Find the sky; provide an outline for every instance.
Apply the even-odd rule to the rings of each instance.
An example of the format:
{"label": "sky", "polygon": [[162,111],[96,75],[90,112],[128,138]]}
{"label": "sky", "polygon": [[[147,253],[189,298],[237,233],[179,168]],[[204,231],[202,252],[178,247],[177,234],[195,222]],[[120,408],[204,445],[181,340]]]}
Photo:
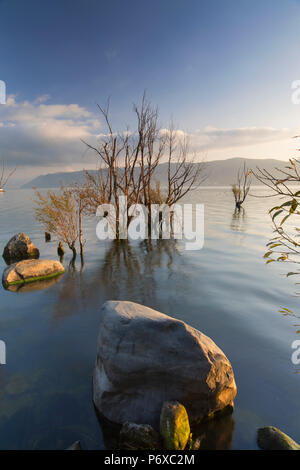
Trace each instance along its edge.
{"label": "sky", "polygon": [[166,127],[172,118],[177,128],[188,134],[191,146],[198,158],[209,160],[237,157],[287,159],[296,155],[297,141],[291,138],[300,131],[300,105],[292,102],[292,83],[300,78],[300,0],[43,0],[0,0],[0,78],[6,85],[6,104],[0,104],[0,159],[4,157],[10,166],[19,164],[15,179],[27,181],[40,174],[94,167],[97,161],[95,156],[87,151],[81,139],[93,142],[104,132],[104,124],[95,104],[103,105],[110,96],[112,119],[116,129],[121,130],[134,126],[133,103],[140,100],[145,89],[151,102],[159,107],[161,127]]}

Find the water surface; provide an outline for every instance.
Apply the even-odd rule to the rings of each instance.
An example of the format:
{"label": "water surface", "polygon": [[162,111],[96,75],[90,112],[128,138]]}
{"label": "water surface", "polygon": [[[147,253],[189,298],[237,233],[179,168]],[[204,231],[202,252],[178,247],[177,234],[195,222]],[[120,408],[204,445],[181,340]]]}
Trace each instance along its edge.
{"label": "water surface", "polygon": [[[85,265],[81,266],[79,257],[74,266],[70,264],[71,254],[67,251],[64,261],[66,272],[61,279],[52,281],[46,288],[12,292],[0,287],[0,338],[7,344],[7,364],[0,366],[0,449],[64,449],[78,438],[86,449],[104,449],[109,444],[96,418],[92,402],[91,381],[96,352],[100,308],[105,300],[129,300],[141,303],[187,322],[212,338],[230,359],[234,370],[238,391],[233,415],[211,424],[201,431],[206,433],[205,446],[211,448],[256,449],[256,428],[265,425],[275,425],[300,442],[300,410],[299,393],[300,377],[291,361],[291,343],[299,337],[293,320],[278,313],[279,307],[286,307],[298,313],[296,278],[286,278],[287,266],[278,263],[264,264],[265,245],[272,232],[267,210],[274,205],[269,198],[247,198],[244,212],[235,213],[230,188],[204,188],[189,196],[188,202],[205,203],[205,247],[200,251],[184,251],[182,242],[150,241],[120,246],[115,243],[98,241],[95,232],[97,219],[87,222]],[[57,241],[45,243],[43,230],[34,219],[32,190],[13,190],[0,195],[0,251],[14,234],[24,231],[40,249],[42,258],[56,258]],[[1,272],[6,267],[2,257],[0,263]]]}

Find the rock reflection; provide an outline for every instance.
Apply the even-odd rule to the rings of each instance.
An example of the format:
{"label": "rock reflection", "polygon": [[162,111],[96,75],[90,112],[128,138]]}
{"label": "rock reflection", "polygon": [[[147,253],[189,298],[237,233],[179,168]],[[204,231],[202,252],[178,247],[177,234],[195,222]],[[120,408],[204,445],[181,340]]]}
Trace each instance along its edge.
{"label": "rock reflection", "polygon": [[201,437],[201,450],[230,450],[232,447],[232,442],[234,430],[234,422],[233,418],[231,414],[227,414],[216,418],[210,421],[204,422],[203,424],[192,430],[194,437]]}
{"label": "rock reflection", "polygon": [[[201,441],[201,445],[200,450],[231,450],[235,423],[233,419],[232,414],[228,413],[229,414],[222,414],[211,420],[207,421],[200,425],[191,428],[194,439],[199,437]],[[95,409],[95,413],[102,431],[105,448],[108,450],[120,450],[119,439],[119,434],[121,426],[110,422]]]}
{"label": "rock reflection", "polygon": [[34,292],[50,288],[51,287],[56,284],[62,279],[63,275],[59,275],[57,276],[52,278],[34,282],[19,284],[7,286],[2,286],[7,290],[13,292],[23,293],[26,292]]}
{"label": "rock reflection", "polygon": [[119,441],[119,437],[121,426],[110,422],[102,415],[98,411],[94,406],[95,415],[98,421],[99,427],[101,428],[103,439],[104,446],[106,450],[120,450]]}

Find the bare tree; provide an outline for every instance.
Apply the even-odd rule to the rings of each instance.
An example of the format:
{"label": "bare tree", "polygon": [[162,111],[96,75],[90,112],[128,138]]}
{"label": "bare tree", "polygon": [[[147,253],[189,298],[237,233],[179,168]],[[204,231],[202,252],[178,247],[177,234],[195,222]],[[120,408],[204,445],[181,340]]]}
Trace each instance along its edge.
{"label": "bare tree", "polygon": [[73,258],[75,259],[77,252],[75,247],[80,235],[80,226],[79,222],[80,218],[78,206],[78,201],[73,192],[70,188],[61,187],[59,194],[49,190],[47,194],[45,197],[36,189],[36,198],[35,202],[37,206],[35,210],[36,218],[44,227],[48,232],[57,236],[59,240],[67,244],[73,254]]}
{"label": "bare tree", "polygon": [[109,202],[108,199],[107,188],[108,182],[107,171],[102,169],[98,169],[95,173],[89,171],[85,171],[85,178],[83,182],[80,186],[81,190],[84,195],[85,199],[85,203],[84,214],[90,216],[94,216],[99,205],[104,204]]}
{"label": "bare tree", "polygon": [[[129,210],[134,213],[134,206],[141,203],[148,209],[149,233],[151,221],[151,204],[163,203],[172,206],[197,185],[201,180],[200,175],[204,166],[189,160],[189,150],[187,140],[179,141],[176,131],[172,128],[167,131],[162,131],[158,124],[158,109],[152,107],[144,95],[140,106],[134,105],[133,109],[137,120],[137,125],[135,131],[118,132],[113,129],[109,114],[109,101],[104,109],[98,105],[107,127],[107,134],[100,139],[98,147],[84,142],[90,150],[96,153],[100,160],[99,176],[95,181],[91,175],[87,174],[90,198],[89,209],[94,211],[96,202],[105,203],[113,203],[116,208],[116,237],[120,237],[119,222],[120,218],[119,207],[119,195],[126,196],[127,200],[127,220],[129,225],[133,215],[129,216]],[[163,194],[159,185],[155,180],[155,173],[158,165],[166,160],[168,164],[167,194]]]}
{"label": "bare tree", "polygon": [[17,168],[16,166],[14,169],[7,173],[6,170],[6,165],[5,160],[2,160],[2,163],[0,164],[1,168],[0,173],[0,190],[2,190],[3,191],[9,180],[13,175],[15,172]]}
{"label": "bare tree", "polygon": [[91,197],[90,190],[91,186],[92,185],[88,184],[89,179],[87,179],[83,185],[79,183],[74,183],[69,189],[71,197],[75,199],[77,206],[76,210],[77,214],[78,222],[78,238],[80,249],[80,253],[82,263],[83,261],[83,252],[86,241],[83,237],[83,215],[89,215],[90,205],[91,201]]}
{"label": "bare tree", "polygon": [[166,144],[168,160],[168,180],[167,193],[165,203],[169,206],[173,206],[189,192],[198,188],[203,183],[206,178],[204,173],[205,165],[203,162],[196,162],[195,156],[193,159],[189,159],[190,155],[190,150],[187,135],[179,136],[172,122],[166,131],[167,139]]}
{"label": "bare tree", "polygon": [[232,185],[232,191],[234,196],[236,208],[240,209],[246,198],[249,192],[251,184],[251,177],[250,179],[251,172],[247,168],[245,163],[244,162],[243,168],[240,169],[237,175],[237,181],[236,183]]}

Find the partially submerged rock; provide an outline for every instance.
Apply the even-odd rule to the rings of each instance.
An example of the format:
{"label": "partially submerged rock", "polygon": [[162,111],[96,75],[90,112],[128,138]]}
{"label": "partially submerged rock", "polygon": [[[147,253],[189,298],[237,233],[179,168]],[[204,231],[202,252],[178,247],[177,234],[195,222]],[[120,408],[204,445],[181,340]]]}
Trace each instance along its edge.
{"label": "partially submerged rock", "polygon": [[56,283],[60,282],[60,275],[55,275],[57,276],[47,278],[42,280],[38,280],[38,282],[29,282],[18,284],[6,285],[5,288],[7,290],[13,292],[23,293],[28,292],[36,292],[42,290],[48,289],[55,285]]}
{"label": "partially submerged rock", "polygon": [[65,251],[64,250],[62,242],[59,242],[58,249],[57,247],[57,252],[59,256],[60,257],[64,256]]}
{"label": "partially submerged rock", "polygon": [[141,305],[130,302],[108,301],[103,305],[100,315],[100,331],[98,345],[98,351],[93,380],[93,398],[97,411],[112,422],[122,424],[127,421],[139,424],[148,423],[158,430],[161,409],[164,402],[176,400],[185,405],[191,423],[197,423],[205,417],[232,405],[236,394],[236,388],[232,368],[227,358],[211,339],[183,322]]}
{"label": "partially submerged rock", "polygon": [[4,270],[2,278],[3,285],[6,287],[28,283],[52,278],[64,273],[64,269],[63,265],[59,262],[55,260],[24,260],[9,266]]}
{"label": "partially submerged rock", "polygon": [[267,426],[258,430],[257,442],[259,447],[264,450],[300,450],[300,445],[298,444],[292,439],[287,435],[275,427],[271,426]]}
{"label": "partially submerged rock", "polygon": [[133,423],[125,422],[122,427],[120,433],[120,448],[128,450],[157,450],[161,449],[161,439],[159,435],[150,425],[144,424],[137,424]]}
{"label": "partially submerged rock", "polygon": [[8,264],[18,261],[26,259],[34,258],[35,259],[39,257],[39,251],[31,241],[26,234],[21,232],[14,236],[10,240],[5,247],[3,253],[3,257]]}
{"label": "partially submerged rock", "polygon": [[190,436],[190,430],[189,419],[186,410],[184,406],[178,402],[174,401],[165,402],[162,408],[160,419],[160,433],[163,438],[164,445],[164,449],[169,450],[184,450],[189,440]]}
{"label": "partially submerged rock", "polygon": [[75,441],[71,446],[66,449],[67,450],[82,450],[82,447],[80,441]]}

